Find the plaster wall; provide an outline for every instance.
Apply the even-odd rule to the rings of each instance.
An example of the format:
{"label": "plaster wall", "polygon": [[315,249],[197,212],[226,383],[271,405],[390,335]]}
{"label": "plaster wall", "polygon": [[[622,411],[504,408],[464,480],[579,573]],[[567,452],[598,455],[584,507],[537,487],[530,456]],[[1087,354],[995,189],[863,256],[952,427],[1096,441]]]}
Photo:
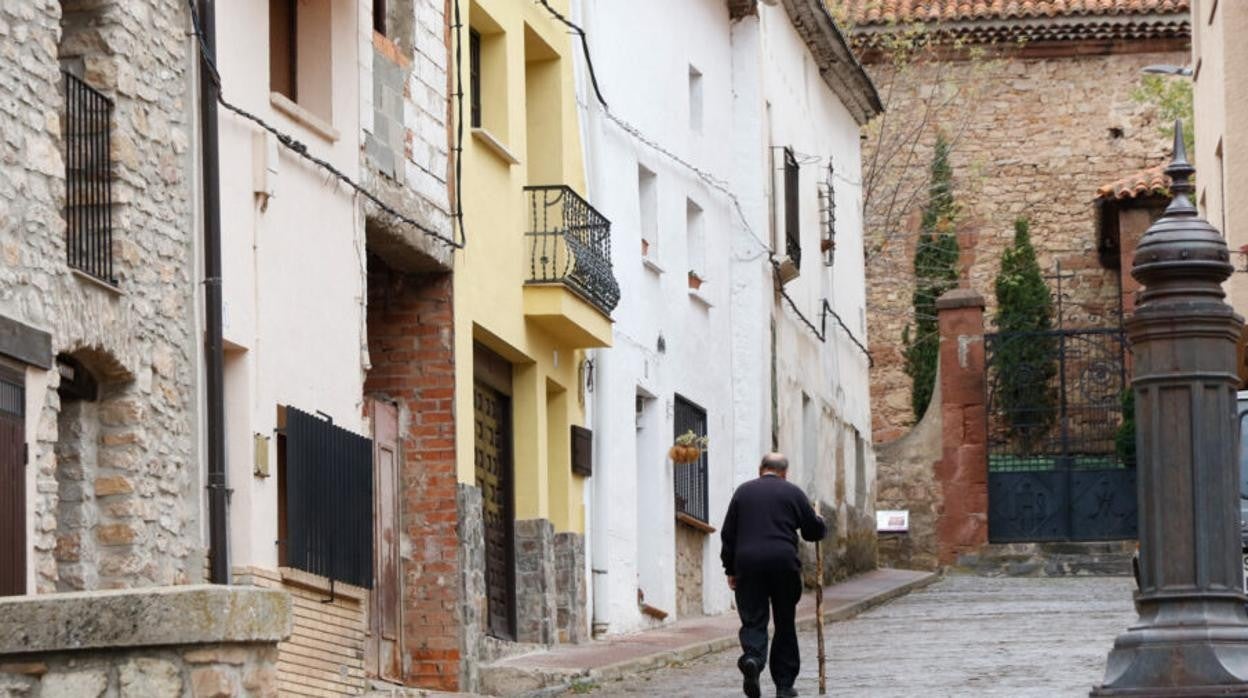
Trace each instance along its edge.
{"label": "plaster wall", "polygon": [[[854,564],[874,567],[874,524],[871,504],[875,477],[871,438],[868,357],[853,341],[866,345],[859,125],[823,79],[788,14],[781,7],[760,7],[763,97],[767,106],[764,127],[769,148],[769,190],[773,203],[773,247],[780,255],[784,246],[783,146],[793,148],[799,161],[799,212],[802,259],[800,275],[784,287],[799,312],[826,332],[821,342],[787,301],[777,297],[770,307],[775,331],[775,422],[772,427],[780,450],[790,456],[790,479],[823,505],[842,553],[850,545],[866,546]],[[831,236],[835,246],[830,255],[820,252],[820,240],[828,236],[829,210],[835,215]],[[845,324],[843,328],[832,314],[821,320],[824,298]],[[831,193],[833,208],[820,198],[820,190]]]}
{"label": "plaster wall", "polygon": [[[1248,160],[1243,154],[1248,141],[1248,84],[1238,78],[1248,66],[1248,45],[1226,38],[1242,36],[1248,29],[1248,7],[1242,3],[1195,0],[1192,4],[1192,54],[1190,66],[1194,69],[1194,100],[1196,139],[1195,165],[1197,169],[1196,199],[1204,216],[1223,232],[1233,253],[1248,243],[1248,203],[1243,195],[1245,178],[1248,174]],[[1248,309],[1248,277],[1236,273],[1227,283],[1230,301],[1241,315]],[[1244,268],[1245,254],[1233,254],[1232,259],[1240,269]]]}
{"label": "plaster wall", "polygon": [[[615,313],[614,347],[597,352],[593,409],[596,472],[592,482],[590,559],[594,621],[614,634],[643,628],[652,623],[638,608],[638,590],[643,591],[646,603],[677,617],[676,524],[672,464],[666,454],[674,436],[674,400],[677,394],[708,411],[709,513],[710,525],[719,526],[733,485],[736,460],[731,372],[731,251],[739,226],[729,198],[672,158],[637,139],[608,119],[585,84],[580,92],[592,204],[613,221],[613,259],[624,297]],[[724,3],[719,0],[674,3],[652,0],[623,4],[609,0],[580,2],[585,28],[593,38],[594,69],[613,113],[665,150],[718,179],[729,180],[733,164],[733,103],[731,27]],[[700,612],[717,613],[729,609],[730,598],[720,572],[718,535],[694,534],[701,542],[705,570]],[[639,169],[653,174],[654,208],[642,211]],[[692,124],[691,70],[699,74],[702,122]],[[700,210],[701,245],[689,245],[690,204]],[[649,32],[656,15],[684,28],[680,34]],[[689,288],[688,271],[696,266],[705,280],[697,292]],[[641,52],[631,36],[655,36]],[[648,255],[642,256],[642,235],[649,237]]]}
{"label": "plaster wall", "polygon": [[[230,485],[234,492],[230,506],[232,565],[273,569],[278,563],[276,450],[273,438],[279,404],[329,414],[337,425],[359,433],[368,433],[362,417],[362,385],[365,367],[365,237],[362,213],[350,191],[329,179],[324,171],[295,156],[250,123],[222,109],[219,119],[221,172],[230,174],[221,181],[227,392],[227,456]],[[330,112],[322,125],[287,107],[269,91],[268,3],[234,3],[218,7],[219,64],[225,97],[303,142],[311,153],[358,181],[360,171],[360,129],[359,14],[341,3],[326,3],[319,20],[327,23],[329,70],[320,92],[328,91]],[[267,439],[271,476],[254,476],[254,434]]]}

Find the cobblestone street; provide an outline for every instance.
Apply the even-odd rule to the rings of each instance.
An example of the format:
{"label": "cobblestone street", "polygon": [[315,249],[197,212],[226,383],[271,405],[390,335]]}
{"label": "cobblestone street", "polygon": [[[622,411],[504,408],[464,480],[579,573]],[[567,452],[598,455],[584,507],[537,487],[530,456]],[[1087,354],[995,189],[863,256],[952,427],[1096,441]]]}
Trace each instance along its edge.
{"label": "cobblestone street", "polygon": [[[1008,579],[952,577],[848,621],[828,625],[828,694],[838,696],[1086,696],[1090,687],[1102,679],[1106,656],[1115,636],[1136,618],[1131,603],[1131,581],[1127,578]],[[728,651],[631,680],[591,687],[592,696],[659,696],[682,698],[740,695],[740,676],[735,667],[737,652]],[[817,696],[816,639],[813,630],[801,636],[803,668],[797,687],[802,696]],[[764,696],[774,694],[764,671]]]}

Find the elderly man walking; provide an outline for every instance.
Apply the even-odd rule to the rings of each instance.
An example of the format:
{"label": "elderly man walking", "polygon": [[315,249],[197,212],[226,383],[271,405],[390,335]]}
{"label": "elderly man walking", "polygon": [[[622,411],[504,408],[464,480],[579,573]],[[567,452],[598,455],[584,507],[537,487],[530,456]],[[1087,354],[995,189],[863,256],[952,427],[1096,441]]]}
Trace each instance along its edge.
{"label": "elderly man walking", "polygon": [[775,632],[770,655],[770,672],[779,697],[797,696],[794,686],[801,665],[795,623],[796,606],[802,594],[801,565],[798,556],[798,531],[806,541],[820,541],[827,535],[827,527],[823,519],[817,515],[803,491],[787,481],[788,459],[780,453],[769,453],[761,461],[758,478],[742,484],[734,493],[722,528],[722,559],[729,586],[733,589],[742,626],[739,635],[743,653],[737,664],[743,675],[743,692],[751,698],[760,698],[759,676],[767,661],[769,607],[774,618]]}

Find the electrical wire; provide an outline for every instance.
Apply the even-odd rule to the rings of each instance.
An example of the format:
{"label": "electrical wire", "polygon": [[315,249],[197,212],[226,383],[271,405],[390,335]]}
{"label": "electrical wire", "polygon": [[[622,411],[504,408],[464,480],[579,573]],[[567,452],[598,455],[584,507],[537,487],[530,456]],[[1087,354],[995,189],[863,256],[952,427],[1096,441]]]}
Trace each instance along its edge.
{"label": "electrical wire", "polygon": [[284,148],[325,171],[331,176],[371,202],[384,213],[406,224],[454,249],[462,249],[464,245],[423,224],[391,207],[370,191],[328,162],[310,153],[306,145],[295,138],[279,130],[259,117],[225,100],[222,79],[214,57],[207,47],[199,16],[193,0],[187,0],[193,26],[193,31],[203,64],[208,68],[210,78],[218,89],[218,103],[227,110],[253,123],[265,131],[273,135]]}

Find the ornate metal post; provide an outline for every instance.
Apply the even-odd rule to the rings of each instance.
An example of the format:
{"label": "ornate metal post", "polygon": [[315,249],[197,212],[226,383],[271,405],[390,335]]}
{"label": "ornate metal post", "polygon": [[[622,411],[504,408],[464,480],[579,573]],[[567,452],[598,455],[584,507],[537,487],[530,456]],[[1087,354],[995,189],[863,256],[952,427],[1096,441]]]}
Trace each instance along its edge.
{"label": "ornate metal post", "polygon": [[1140,590],[1135,598],[1140,620],[1117,638],[1109,656],[1104,684],[1091,691],[1095,696],[1147,696],[1248,695],[1248,626],[1242,582],[1236,423],[1236,342],[1244,322],[1225,301],[1221,284],[1233,272],[1224,238],[1198,214],[1190,199],[1194,169],[1186,160],[1181,123],[1176,124],[1174,159],[1166,172],[1172,179],[1173,203],[1140,241],[1131,274],[1144,286],[1141,301],[1127,327],[1133,350],[1136,403],[1140,554]]}

